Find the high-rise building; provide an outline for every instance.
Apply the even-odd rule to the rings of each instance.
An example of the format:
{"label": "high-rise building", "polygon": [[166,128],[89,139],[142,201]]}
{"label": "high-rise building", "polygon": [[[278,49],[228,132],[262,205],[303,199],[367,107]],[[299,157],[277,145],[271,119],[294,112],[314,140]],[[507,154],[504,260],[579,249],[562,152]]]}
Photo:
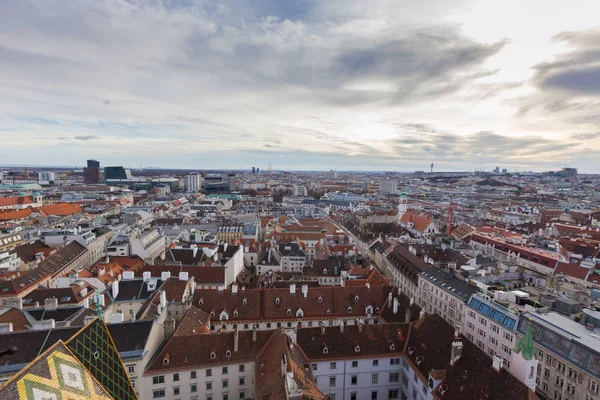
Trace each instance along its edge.
{"label": "high-rise building", "polygon": [[122,180],[131,179],[131,172],[127,169],[121,166],[110,166],[104,168],[104,174],[105,180]]}
{"label": "high-rise building", "polygon": [[227,185],[230,192],[235,191],[235,174],[228,174],[227,177]]}
{"label": "high-rise building", "polygon": [[253,166],[252,169],[252,174],[255,174],[256,172],[256,167]]}
{"label": "high-rise building", "polygon": [[56,178],[54,172],[39,172],[38,176],[38,180],[41,182],[54,182]]}
{"label": "high-rise building", "polygon": [[96,184],[100,182],[103,178],[102,172],[100,168],[100,162],[96,160],[87,160],[87,167],[83,169],[84,178],[84,182],[89,183]]}
{"label": "high-rise building", "polygon": [[188,192],[198,192],[202,187],[203,180],[201,175],[197,173],[195,174],[191,174],[186,176],[185,185],[185,190]]}

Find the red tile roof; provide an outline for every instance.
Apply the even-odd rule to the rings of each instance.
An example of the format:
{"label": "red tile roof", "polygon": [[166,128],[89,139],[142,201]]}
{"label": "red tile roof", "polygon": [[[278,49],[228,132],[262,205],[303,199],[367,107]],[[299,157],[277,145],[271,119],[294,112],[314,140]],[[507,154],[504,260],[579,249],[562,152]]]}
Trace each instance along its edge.
{"label": "red tile roof", "polygon": [[432,221],[428,218],[415,213],[409,210],[403,215],[400,221],[403,225],[408,225],[411,221],[413,224],[413,229],[419,232],[424,232]]}

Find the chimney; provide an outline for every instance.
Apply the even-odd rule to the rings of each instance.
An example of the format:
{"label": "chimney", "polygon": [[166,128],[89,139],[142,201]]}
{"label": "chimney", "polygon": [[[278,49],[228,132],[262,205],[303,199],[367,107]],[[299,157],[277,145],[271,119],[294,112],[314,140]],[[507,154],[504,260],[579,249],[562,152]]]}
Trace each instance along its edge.
{"label": "chimney", "polygon": [[112,295],[113,299],[116,299],[119,293],[119,282],[120,281],[116,280],[112,282]]}
{"label": "chimney", "polygon": [[167,303],[166,294],[165,290],[161,290],[160,293],[160,306],[163,310],[166,307]]}
{"label": "chimney", "polygon": [[304,298],[307,298],[308,290],[308,285],[302,285],[302,291]]}
{"label": "chimney", "polygon": [[179,272],[179,280],[182,281],[188,281],[189,277],[189,276],[188,272]]}
{"label": "chimney", "polygon": [[84,325],[87,325],[95,319],[97,317],[94,315],[87,315],[89,316],[85,316],[84,321]]}
{"label": "chimney", "polygon": [[88,288],[86,287],[82,289],[81,288],[80,295],[82,297],[86,297],[88,293]]}
{"label": "chimney", "polygon": [[410,309],[407,308],[405,312],[405,323],[410,323],[411,317],[411,313]]}
{"label": "chimney", "polygon": [[411,307],[414,303],[414,299],[412,296],[410,299],[410,305]]}
{"label": "chimney", "polygon": [[390,291],[388,295],[388,303],[389,305],[392,301],[392,291]]}
{"label": "chimney", "polygon": [[170,277],[170,271],[164,271],[162,272],[161,273],[161,281],[164,281],[169,279]]}
{"label": "chimney", "polygon": [[326,330],[325,326],[321,326],[321,335],[325,335],[325,328]]}
{"label": "chimney", "polygon": [[151,272],[149,271],[144,271],[143,274],[143,280],[144,282],[148,281],[151,277]]}
{"label": "chimney", "polygon": [[425,313],[424,311],[420,311],[419,318],[421,320],[425,318]]}
{"label": "chimney", "polygon": [[239,339],[239,335],[237,327],[234,332],[234,353],[238,353]]}
{"label": "chimney", "polygon": [[12,322],[7,322],[9,323],[0,323],[0,333],[9,333],[13,332],[13,326]]}
{"label": "chimney", "polygon": [[232,294],[234,294],[238,293],[238,285],[234,283],[231,288]]}
{"label": "chimney", "polygon": [[398,310],[398,305],[399,307],[398,300],[396,297],[393,300],[393,314],[397,314]]}
{"label": "chimney", "polygon": [[500,357],[496,355],[493,356],[493,362],[492,367],[496,372],[500,373],[503,366],[503,359]]}
{"label": "chimney", "polygon": [[358,323],[358,329],[361,334],[363,330],[363,324],[361,320],[359,320]]}
{"label": "chimney", "polygon": [[339,321],[340,325],[340,332],[343,333],[344,333],[344,326],[345,328],[344,322],[341,318]]}
{"label": "chimney", "polygon": [[56,310],[58,307],[58,300],[56,297],[53,297],[45,299],[44,309],[48,311],[52,310]]}
{"label": "chimney", "polygon": [[455,338],[451,346],[451,358],[450,363],[453,367],[460,358],[462,356],[463,344],[460,338]]}
{"label": "chimney", "polygon": [[255,326],[253,329],[252,337],[252,341],[255,342],[257,341],[257,330]]}
{"label": "chimney", "polygon": [[370,289],[371,285],[368,281],[366,284],[367,289]]}
{"label": "chimney", "polygon": [[55,320],[53,319],[49,319],[45,320],[42,320],[34,322],[32,326],[33,330],[45,330],[54,329],[55,327]]}
{"label": "chimney", "polygon": [[134,272],[132,271],[126,271],[124,272],[123,273],[123,280],[133,280],[134,278]]}
{"label": "chimney", "polygon": [[290,294],[295,294],[296,292],[296,284],[290,284],[289,290],[290,288]]}
{"label": "chimney", "polygon": [[99,294],[98,299],[98,301],[101,307],[104,307],[105,305],[105,299],[104,294]]}

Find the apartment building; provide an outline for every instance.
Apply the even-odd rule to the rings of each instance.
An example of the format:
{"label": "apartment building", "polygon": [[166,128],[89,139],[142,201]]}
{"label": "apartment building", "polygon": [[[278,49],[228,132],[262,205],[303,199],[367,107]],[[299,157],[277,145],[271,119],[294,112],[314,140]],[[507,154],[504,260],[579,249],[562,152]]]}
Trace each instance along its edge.
{"label": "apartment building", "polygon": [[419,295],[417,298],[418,303],[426,312],[439,314],[441,316],[453,326],[463,327],[463,321],[466,304],[472,294],[477,293],[477,289],[452,271],[446,271],[433,267],[431,267],[418,275],[418,281]]}
{"label": "apartment building", "polygon": [[164,234],[160,228],[155,228],[139,234],[134,235],[129,238],[130,248],[130,255],[136,255],[149,264],[153,264],[155,259],[158,257],[165,259],[166,243]]}
{"label": "apartment building", "polygon": [[411,298],[416,299],[419,294],[418,288],[419,280],[418,275],[431,267],[428,264],[411,252],[409,246],[404,244],[398,244],[386,257],[382,257],[383,264],[382,268],[385,274],[390,280],[392,285],[396,286],[405,294]]}
{"label": "apartment building", "polygon": [[594,331],[600,327],[600,311],[585,309],[584,320],[587,324],[578,323],[555,312],[541,313],[524,313],[518,323],[518,333],[524,335],[531,329],[536,352],[536,356],[539,361],[537,372],[536,388],[538,393],[545,398],[552,399],[594,400],[600,398],[600,341]]}

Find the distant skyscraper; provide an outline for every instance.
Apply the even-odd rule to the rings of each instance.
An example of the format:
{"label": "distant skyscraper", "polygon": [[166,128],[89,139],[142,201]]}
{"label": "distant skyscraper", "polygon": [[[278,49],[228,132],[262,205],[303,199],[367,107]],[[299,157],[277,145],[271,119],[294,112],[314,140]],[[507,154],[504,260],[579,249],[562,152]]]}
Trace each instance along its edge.
{"label": "distant skyscraper", "polygon": [[185,187],[186,191],[191,192],[198,192],[202,187],[202,176],[199,174],[191,174],[186,176]]}
{"label": "distant skyscraper", "polygon": [[257,167],[256,169],[256,173],[259,174],[260,172],[260,168]]}
{"label": "distant skyscraper", "polygon": [[84,178],[84,182],[89,183],[96,184],[103,179],[102,173],[100,167],[100,162],[96,160],[87,160],[87,167],[83,169]]}
{"label": "distant skyscraper", "polygon": [[252,169],[252,174],[255,174],[256,172],[256,167],[253,166]]}

